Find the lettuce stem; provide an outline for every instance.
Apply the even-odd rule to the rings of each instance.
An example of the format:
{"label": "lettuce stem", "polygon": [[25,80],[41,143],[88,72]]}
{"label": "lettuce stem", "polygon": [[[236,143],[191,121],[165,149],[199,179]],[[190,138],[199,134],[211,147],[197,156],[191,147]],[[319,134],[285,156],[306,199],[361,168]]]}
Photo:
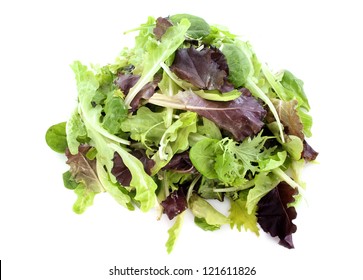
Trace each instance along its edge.
{"label": "lettuce stem", "polygon": [[251,92],[254,96],[259,98],[266,103],[276,120],[276,122],[279,128],[281,140],[284,144],[285,142],[284,137],[283,126],[280,120],[277,112],[276,109],[269,98],[268,97],[251,79],[252,78],[248,78],[245,84],[246,86]]}

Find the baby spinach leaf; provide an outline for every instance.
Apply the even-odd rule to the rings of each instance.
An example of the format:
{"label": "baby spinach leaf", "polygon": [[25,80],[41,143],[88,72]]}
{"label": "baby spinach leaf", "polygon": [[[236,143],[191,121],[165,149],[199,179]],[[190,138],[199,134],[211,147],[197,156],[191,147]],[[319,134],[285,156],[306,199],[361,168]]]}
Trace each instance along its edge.
{"label": "baby spinach leaf", "polygon": [[55,125],[52,125],[47,131],[45,137],[46,142],[49,147],[56,152],[60,153],[64,153],[66,149],[68,146],[67,142],[66,127],[66,122],[62,122]]}
{"label": "baby spinach leaf", "polygon": [[190,22],[190,26],[186,32],[187,36],[193,39],[200,39],[205,37],[209,35],[210,31],[210,27],[209,25],[204,19],[197,16],[192,15],[188,14],[177,14],[170,16],[170,20],[175,24],[179,24],[182,19],[186,19]]}
{"label": "baby spinach leaf", "polygon": [[222,152],[218,144],[219,140],[208,138],[201,141],[200,141],[193,146],[190,150],[190,159],[193,164],[198,171],[204,176],[209,179],[214,179],[219,178],[214,168],[216,160],[216,154]]}

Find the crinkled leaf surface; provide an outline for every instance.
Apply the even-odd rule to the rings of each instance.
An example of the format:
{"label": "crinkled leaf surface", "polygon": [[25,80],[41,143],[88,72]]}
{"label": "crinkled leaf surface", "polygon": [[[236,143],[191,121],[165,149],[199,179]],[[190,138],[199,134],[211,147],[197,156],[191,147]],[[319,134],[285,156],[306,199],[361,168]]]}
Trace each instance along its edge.
{"label": "crinkled leaf surface", "polygon": [[239,197],[235,200],[231,200],[231,205],[229,218],[231,227],[232,229],[235,225],[240,232],[242,227],[244,227],[246,231],[249,230],[253,232],[258,236],[259,234],[259,230],[257,225],[256,208],[254,208],[252,212],[248,213],[246,205],[247,201],[247,195],[248,191],[244,190],[246,191],[243,191],[239,192]]}
{"label": "crinkled leaf surface", "polygon": [[159,41],[161,38],[165,33],[167,29],[168,28],[173,25],[169,20],[169,19],[161,17],[158,17],[156,20],[156,25],[154,29],[153,28],[153,32],[155,36]]}
{"label": "crinkled leaf surface", "polygon": [[[176,50],[176,52],[174,61],[170,68],[179,78],[191,83],[198,88],[211,90],[216,89],[223,91],[226,82],[228,68],[222,53],[217,49],[206,48],[199,50],[193,47]],[[233,90],[233,87],[228,89]]]}
{"label": "crinkled leaf surface", "polygon": [[84,183],[85,187],[94,192],[102,192],[104,189],[97,175],[96,164],[96,159],[90,160],[85,156],[91,147],[87,145],[82,145],[79,147],[79,151],[76,155],[72,155],[67,149],[66,153],[67,159],[68,157],[67,163],[70,167],[70,172],[75,180],[79,183]]}
{"label": "crinkled leaf surface", "polygon": [[297,113],[296,109],[297,103],[298,105],[297,100],[285,101],[275,99],[272,101],[280,118],[281,123],[283,124],[285,133],[289,135],[294,135],[298,137],[302,140],[304,139],[303,129],[303,125]]}

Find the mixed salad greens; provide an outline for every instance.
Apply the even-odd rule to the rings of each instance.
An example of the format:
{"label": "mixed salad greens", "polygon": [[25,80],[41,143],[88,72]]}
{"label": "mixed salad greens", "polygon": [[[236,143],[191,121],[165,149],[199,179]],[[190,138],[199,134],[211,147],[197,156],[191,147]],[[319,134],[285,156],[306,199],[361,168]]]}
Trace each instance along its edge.
{"label": "mixed salad greens", "polygon": [[[213,231],[224,225],[252,231],[259,236],[259,228],[279,238],[279,243],[288,248],[293,248],[292,235],[297,229],[293,221],[297,216],[295,207],[304,189],[304,184],[301,180],[301,171],[306,163],[315,159],[317,154],[305,140],[311,136],[312,119],[308,112],[310,107],[303,89],[303,82],[286,70],[274,74],[264,63],[259,61],[249,42],[244,42],[225,28],[210,25],[202,18],[187,14],[180,14],[162,18],[149,17],[146,23],[131,31],[138,32],[133,48],[124,48],[113,64],[88,67],[77,61],[72,64],[78,89],[78,104],[68,121],[51,126],[46,133],[46,143],[55,151],[66,155],[69,170],[63,174],[64,186],[75,191],[77,198],[72,209],[77,213],[83,213],[93,202],[95,195],[106,191],[120,204],[130,210],[138,208],[145,212],[155,207],[159,212],[159,218],[164,214],[175,222],[168,232],[169,238],[166,243],[167,251],[171,252],[182,226],[184,214],[187,209],[194,215],[194,223],[204,230]],[[230,204],[229,214],[225,215],[213,208],[210,199]]]}

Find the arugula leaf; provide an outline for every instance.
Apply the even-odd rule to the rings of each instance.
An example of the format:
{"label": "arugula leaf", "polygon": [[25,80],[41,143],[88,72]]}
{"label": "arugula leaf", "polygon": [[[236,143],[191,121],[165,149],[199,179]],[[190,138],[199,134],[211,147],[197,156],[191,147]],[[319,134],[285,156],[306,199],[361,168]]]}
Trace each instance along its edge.
{"label": "arugula leaf", "polygon": [[246,231],[249,230],[253,232],[258,236],[259,236],[259,230],[257,226],[256,207],[255,207],[251,213],[248,213],[246,206],[247,202],[247,196],[248,190],[246,191],[247,190],[239,192],[239,197],[235,200],[230,200],[231,204],[229,219],[230,219],[230,225],[232,229],[235,225],[237,227],[238,231],[242,231],[241,230],[242,225]]}
{"label": "arugula leaf", "polygon": [[64,153],[66,149],[68,146],[67,142],[66,127],[66,122],[62,122],[55,125],[52,125],[47,131],[45,137],[46,142],[49,147],[56,152],[60,153]]}

